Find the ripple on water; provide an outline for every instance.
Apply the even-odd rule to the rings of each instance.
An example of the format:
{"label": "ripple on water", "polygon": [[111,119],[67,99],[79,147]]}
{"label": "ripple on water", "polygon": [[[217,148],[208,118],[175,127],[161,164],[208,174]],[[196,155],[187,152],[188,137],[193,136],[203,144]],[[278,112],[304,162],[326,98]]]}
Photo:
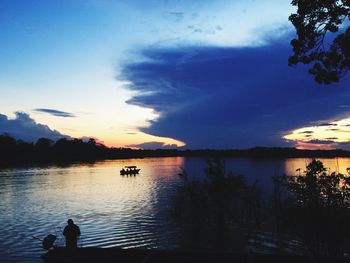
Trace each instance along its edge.
{"label": "ripple on water", "polygon": [[[93,165],[76,165],[64,168],[56,167],[50,167],[42,169],[11,169],[0,171],[0,216],[0,224],[2,228],[0,235],[0,262],[37,262],[43,250],[40,241],[32,236],[42,239],[49,233],[57,235],[56,245],[64,245],[64,240],[62,232],[68,218],[72,218],[80,226],[82,234],[78,244],[85,246],[133,248],[137,247],[150,248],[167,246],[170,242],[174,243],[172,230],[164,220],[163,214],[168,202],[169,196],[178,181],[177,173],[178,167],[183,166],[183,159],[179,158],[147,159],[113,161],[97,163]],[[139,176],[126,178],[119,176],[119,169],[131,163],[142,168],[143,173]]]}

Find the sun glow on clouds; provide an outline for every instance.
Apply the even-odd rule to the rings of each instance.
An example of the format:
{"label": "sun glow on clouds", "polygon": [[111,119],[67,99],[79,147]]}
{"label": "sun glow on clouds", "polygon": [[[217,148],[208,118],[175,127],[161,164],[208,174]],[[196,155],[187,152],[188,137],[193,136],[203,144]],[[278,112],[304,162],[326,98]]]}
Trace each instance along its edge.
{"label": "sun glow on clouds", "polygon": [[[153,136],[151,131],[147,134],[146,128],[162,117],[162,109],[135,105],[135,98],[141,94],[128,89],[126,84],[115,80],[115,76],[119,73],[115,66],[120,66],[124,60],[133,60],[130,50],[136,53],[146,47],[169,47],[185,45],[220,47],[245,46],[258,46],[265,45],[271,37],[277,37],[286,32],[284,28],[288,25],[288,15],[293,11],[289,1],[268,0],[234,1],[230,0],[204,1],[172,0],[163,1],[153,0],[148,1],[138,0],[116,1],[103,0],[72,1],[64,0],[59,2],[49,1],[34,5],[24,1],[20,4],[5,0],[1,14],[5,15],[0,27],[3,37],[0,46],[2,53],[0,79],[1,101],[0,112],[9,116],[19,110],[26,112],[37,122],[48,126],[72,137],[95,137],[109,146],[139,145],[152,142],[163,142],[168,145],[184,146],[183,142],[169,138],[178,134],[163,133],[164,137]],[[54,109],[74,114],[75,118],[63,118],[32,110],[39,109]],[[183,60],[191,60],[190,56]],[[194,133],[194,139],[199,136]]]}
{"label": "sun glow on clouds", "polygon": [[[102,82],[98,85],[99,92],[95,94],[93,86],[89,92],[88,89],[82,94],[77,94],[72,98],[80,97],[80,101],[68,110],[76,116],[73,118],[61,118],[54,115],[50,115],[34,110],[30,111],[31,116],[39,123],[44,123],[56,129],[65,134],[75,138],[88,137],[93,137],[98,139],[108,146],[119,147],[126,147],[152,141],[157,141],[166,144],[174,144],[180,147],[185,143],[171,138],[154,136],[141,132],[139,129],[149,127],[151,121],[156,119],[160,116],[152,109],[127,104],[125,101],[131,98],[133,92],[123,89],[124,82],[114,81],[104,82],[104,85],[100,86]],[[58,100],[63,102],[62,104],[55,102],[55,108],[60,109],[65,109],[66,101]]]}
{"label": "sun glow on clouds", "polygon": [[344,119],[328,122],[318,122],[311,126],[301,128],[294,130],[289,134],[285,135],[284,137],[287,141],[291,141],[296,143],[296,147],[300,149],[324,149],[349,148],[350,144],[350,118],[344,118]]}

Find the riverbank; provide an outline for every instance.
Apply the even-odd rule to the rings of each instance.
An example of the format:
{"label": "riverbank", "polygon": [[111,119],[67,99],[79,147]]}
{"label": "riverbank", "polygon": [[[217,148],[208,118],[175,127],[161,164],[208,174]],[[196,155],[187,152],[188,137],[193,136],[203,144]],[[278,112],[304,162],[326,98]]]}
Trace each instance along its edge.
{"label": "riverbank", "polygon": [[193,150],[165,149],[149,150],[122,148],[103,148],[96,152],[93,149],[83,154],[69,150],[59,151],[53,148],[44,152],[38,151],[24,151],[20,149],[12,152],[7,152],[0,148],[0,168],[40,167],[53,166],[59,166],[63,167],[78,163],[92,164],[99,161],[112,160],[141,159],[147,158],[178,157],[191,157],[207,159],[224,158],[241,158],[267,160],[277,160],[299,158],[337,158],[350,157],[350,151],[342,150],[301,150],[293,148],[274,148],[256,147],[256,148],[241,150]]}
{"label": "riverbank", "polygon": [[196,262],[205,263],[209,262],[222,263],[238,263],[242,262],[257,263],[263,262],[278,263],[290,263],[294,262],[303,263],[315,262],[322,263],[330,262],[338,263],[349,262],[350,258],[323,258],[317,259],[304,256],[282,255],[273,255],[249,253],[219,252],[193,251],[177,251],[130,249],[108,248],[92,248],[78,248],[77,250],[71,251],[64,248],[56,248],[48,252],[43,258],[45,263],[50,263],[73,262],[71,263],[94,262],[102,263],[107,262],[150,263],[166,262],[169,263],[191,263]]}
{"label": "riverbank", "polygon": [[259,159],[274,159],[297,158],[323,158],[350,157],[350,151],[340,149],[330,150],[303,150],[294,148],[282,147],[257,147],[246,149],[189,149],[179,148],[143,149],[123,148],[109,147],[97,142],[93,139],[86,140],[76,139],[60,139],[55,142],[45,138],[41,138],[35,143],[30,143],[15,139],[7,135],[0,135],[0,167],[37,166],[55,164],[68,164],[76,162],[92,162],[104,160],[111,160],[137,158],[158,157],[190,157],[213,158],[223,158],[227,157]]}

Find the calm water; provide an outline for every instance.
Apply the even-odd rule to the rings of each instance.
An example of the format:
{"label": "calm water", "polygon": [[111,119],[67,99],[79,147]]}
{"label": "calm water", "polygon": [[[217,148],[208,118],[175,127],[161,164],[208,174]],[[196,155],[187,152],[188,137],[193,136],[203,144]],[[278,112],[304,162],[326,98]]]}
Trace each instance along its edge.
{"label": "calm water", "polygon": [[[59,237],[55,244],[63,245],[62,231],[68,218],[72,218],[80,226],[82,235],[78,243],[83,246],[113,247],[132,248],[136,247],[151,248],[177,248],[176,228],[169,215],[172,197],[175,193],[177,185],[181,182],[177,175],[180,171],[180,167],[184,167],[189,174],[195,176],[203,176],[204,160],[195,158],[170,157],[172,158],[154,158],[108,161],[99,162],[94,164],[82,164],[63,167],[55,167],[0,170],[0,262],[40,262],[39,256],[43,252],[40,241],[34,237],[43,238],[51,232]],[[295,174],[295,170],[299,168],[304,169],[310,159],[263,160],[243,159],[226,159],[226,169],[245,176],[250,183],[256,180],[267,193],[271,191],[271,176],[285,174]],[[346,168],[350,166],[350,158],[338,158],[336,159],[321,159],[329,170],[346,173]],[[119,170],[126,165],[137,165],[141,170],[140,175],[133,177],[124,177],[119,175]]]}

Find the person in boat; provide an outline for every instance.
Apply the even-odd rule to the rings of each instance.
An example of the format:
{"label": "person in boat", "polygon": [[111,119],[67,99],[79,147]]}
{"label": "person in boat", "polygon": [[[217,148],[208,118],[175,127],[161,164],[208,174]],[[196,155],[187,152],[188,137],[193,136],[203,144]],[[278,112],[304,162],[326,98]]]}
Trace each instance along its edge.
{"label": "person in boat", "polygon": [[63,235],[65,236],[66,240],[66,248],[77,248],[77,240],[81,233],[80,230],[80,228],[75,224],[74,223],[72,219],[68,219],[67,223],[69,224],[64,228]]}
{"label": "person in boat", "polygon": [[125,172],[126,172],[124,168],[122,168],[120,172],[121,174],[125,174]]}

